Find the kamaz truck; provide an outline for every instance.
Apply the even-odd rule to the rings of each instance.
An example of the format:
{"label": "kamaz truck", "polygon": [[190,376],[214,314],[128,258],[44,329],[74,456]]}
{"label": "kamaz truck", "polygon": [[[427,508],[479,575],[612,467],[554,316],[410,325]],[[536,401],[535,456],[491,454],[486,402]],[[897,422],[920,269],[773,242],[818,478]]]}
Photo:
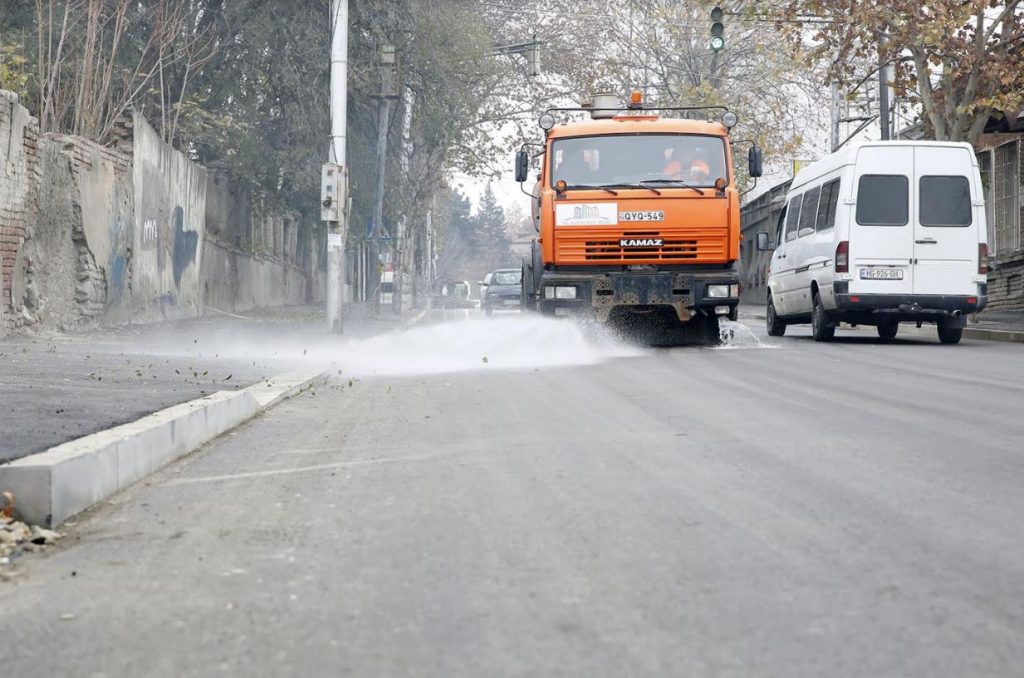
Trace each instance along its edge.
{"label": "kamaz truck", "polygon": [[[634,92],[625,108],[613,96],[601,95],[582,108],[552,108],[539,117],[545,140],[539,144],[525,143],[516,156],[516,181],[525,182],[533,159],[541,162],[531,197],[533,220],[537,233],[530,257],[523,261],[522,308],[552,315],[565,315],[629,324],[643,320],[656,329],[655,344],[691,340],[705,344],[719,343],[719,318],[736,319],[739,294],[740,207],[733,155],[731,133],[738,116],[724,107],[646,108],[639,92]],[[748,176],[759,177],[762,171],[762,151],[751,143],[748,153]]]}

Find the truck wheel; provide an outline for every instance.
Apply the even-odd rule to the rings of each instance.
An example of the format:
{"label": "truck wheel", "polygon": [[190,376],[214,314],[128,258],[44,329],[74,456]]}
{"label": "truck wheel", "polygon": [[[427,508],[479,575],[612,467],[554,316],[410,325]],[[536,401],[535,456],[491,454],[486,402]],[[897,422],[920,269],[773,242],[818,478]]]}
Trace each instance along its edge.
{"label": "truck wheel", "polygon": [[774,337],[783,337],[786,331],[787,324],[778,317],[774,304],[772,296],[768,296],[766,311],[766,322],[768,335]]}
{"label": "truck wheel", "polygon": [[887,323],[879,324],[876,328],[879,337],[883,340],[888,341],[894,339],[897,335],[899,327],[898,323],[894,322],[889,322]]}
{"label": "truck wheel", "polygon": [[813,296],[812,325],[812,335],[814,340],[820,342],[827,342],[833,339],[835,331],[835,327],[831,319],[821,303],[819,295],[816,292]]}
{"label": "truck wheel", "polygon": [[959,343],[962,337],[963,327],[947,324],[940,322],[938,325],[938,336],[941,343],[946,344],[954,345]]}
{"label": "truck wheel", "polygon": [[534,298],[534,290],[535,290],[533,274],[533,268],[524,263],[521,274],[521,298],[520,305],[522,311],[536,311],[537,309]]}
{"label": "truck wheel", "polygon": [[719,319],[717,316],[704,316],[698,320],[699,343],[703,346],[717,346],[721,344],[721,339]]}

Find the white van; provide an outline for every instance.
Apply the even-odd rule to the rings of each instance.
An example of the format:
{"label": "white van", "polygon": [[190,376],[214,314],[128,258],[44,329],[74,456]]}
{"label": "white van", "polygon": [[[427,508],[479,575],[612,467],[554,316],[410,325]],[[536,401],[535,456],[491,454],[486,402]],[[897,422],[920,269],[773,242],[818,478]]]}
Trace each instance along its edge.
{"label": "white van", "polygon": [[[972,147],[965,143],[914,141],[865,142],[841,150],[801,170],[794,179],[779,223],[768,278],[767,323],[769,335],[782,337],[788,324],[811,323],[815,341],[830,341],[839,322],[876,326],[881,339],[894,339],[901,321],[936,323],[942,343],[959,343],[967,314],[985,308],[988,265],[984,200],[979,171]],[[773,250],[769,233],[757,233],[758,250]]]}

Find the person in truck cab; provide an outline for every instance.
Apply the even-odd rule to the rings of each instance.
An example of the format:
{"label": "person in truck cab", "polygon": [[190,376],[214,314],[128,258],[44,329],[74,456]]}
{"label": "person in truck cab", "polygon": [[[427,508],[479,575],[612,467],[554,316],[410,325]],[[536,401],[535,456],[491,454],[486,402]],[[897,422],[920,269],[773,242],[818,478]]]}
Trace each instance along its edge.
{"label": "person in truck cab", "polygon": [[682,144],[678,144],[671,148],[671,155],[664,169],[664,173],[670,178],[697,184],[707,184],[710,177],[710,168],[707,162],[699,157],[699,153],[684,148]]}

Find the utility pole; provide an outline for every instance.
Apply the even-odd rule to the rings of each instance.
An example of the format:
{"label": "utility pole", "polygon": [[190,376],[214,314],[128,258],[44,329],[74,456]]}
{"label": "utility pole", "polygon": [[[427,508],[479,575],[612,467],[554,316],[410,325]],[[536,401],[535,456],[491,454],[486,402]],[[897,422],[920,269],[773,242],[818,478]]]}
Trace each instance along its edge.
{"label": "utility pole", "polygon": [[328,332],[342,333],[343,327],[344,284],[344,263],[348,205],[346,159],[348,13],[348,0],[332,0],[331,11],[331,84],[330,88],[331,104],[331,141],[329,157],[330,162],[323,167],[321,198],[321,219],[327,223],[327,287],[325,297]]}
{"label": "utility pole", "polygon": [[[402,313],[404,301],[405,271],[406,259],[410,251],[415,251],[415,239],[410,247],[409,226],[404,215],[397,225],[397,231],[393,236],[396,267],[395,272],[395,294],[393,302],[393,309],[396,314]],[[403,175],[408,175],[412,150],[411,134],[414,99],[414,92],[407,87],[402,89],[402,111],[403,115],[402,124],[402,136],[400,162]]]}
{"label": "utility pole", "polygon": [[386,176],[387,144],[387,135],[390,122],[390,102],[397,97],[393,90],[393,74],[395,59],[395,47],[386,44],[381,47],[379,64],[382,85],[381,90],[378,122],[376,195],[370,237],[370,286],[375,296],[372,302],[375,309],[379,303],[380,269],[380,241],[383,235],[383,213],[384,187]]}
{"label": "utility pole", "polygon": [[890,140],[891,136],[890,131],[890,116],[889,105],[888,80],[887,74],[888,70],[888,66],[884,56],[884,50],[886,38],[884,34],[879,36],[879,67],[878,71],[879,89],[879,106],[880,140]]}

